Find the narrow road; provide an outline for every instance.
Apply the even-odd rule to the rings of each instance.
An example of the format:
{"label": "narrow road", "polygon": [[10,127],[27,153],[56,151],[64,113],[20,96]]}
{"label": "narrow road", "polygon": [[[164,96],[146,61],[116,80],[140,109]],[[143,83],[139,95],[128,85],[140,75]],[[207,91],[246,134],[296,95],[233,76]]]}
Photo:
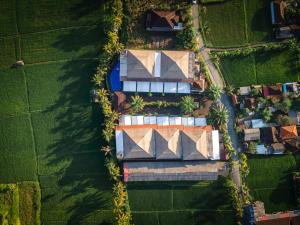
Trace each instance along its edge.
{"label": "narrow road", "polygon": [[[210,49],[205,47],[203,39],[199,30],[199,5],[197,4],[193,4],[192,8],[193,24],[197,34],[197,38],[199,46],[200,53],[205,61],[209,71],[209,74],[213,83],[218,86],[222,89],[226,86],[225,85],[221,76],[218,71],[215,67],[209,55]],[[233,148],[234,147],[238,152],[238,138],[234,128],[235,118],[235,111],[231,103],[231,101],[229,97],[224,92],[221,97],[221,103],[225,106],[228,111],[229,116],[228,125],[228,132],[230,136]],[[236,185],[240,188],[241,186],[240,176],[238,163],[233,166],[232,174],[232,178]],[[238,156],[236,155],[235,154],[234,158],[237,163],[238,161]]]}

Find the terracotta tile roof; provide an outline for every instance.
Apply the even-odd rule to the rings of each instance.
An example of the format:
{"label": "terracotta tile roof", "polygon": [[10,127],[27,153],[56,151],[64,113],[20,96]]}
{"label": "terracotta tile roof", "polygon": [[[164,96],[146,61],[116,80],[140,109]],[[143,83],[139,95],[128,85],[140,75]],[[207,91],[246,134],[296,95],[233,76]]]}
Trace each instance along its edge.
{"label": "terracotta tile roof", "polygon": [[289,126],[285,126],[280,128],[280,134],[281,138],[285,140],[286,139],[290,139],[299,137],[298,136],[298,134],[296,125],[293,125]]}
{"label": "terracotta tile roof", "polygon": [[169,28],[171,29],[175,26],[177,26],[180,21],[180,16],[178,12],[174,11],[163,11],[155,10],[151,10],[147,12],[146,26],[150,28],[155,27],[165,28]]}

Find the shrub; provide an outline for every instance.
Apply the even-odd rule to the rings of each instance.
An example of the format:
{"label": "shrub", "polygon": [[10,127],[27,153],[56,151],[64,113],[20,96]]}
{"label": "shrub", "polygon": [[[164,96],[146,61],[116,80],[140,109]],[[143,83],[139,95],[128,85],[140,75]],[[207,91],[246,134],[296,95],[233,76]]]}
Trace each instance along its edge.
{"label": "shrub", "polygon": [[181,49],[196,50],[197,45],[196,36],[196,32],[194,28],[190,26],[186,28],[179,32],[178,33],[176,36],[177,40],[176,45],[177,48]]}
{"label": "shrub", "polygon": [[194,102],[194,98],[188,95],[189,96],[186,96],[182,97],[180,104],[181,110],[184,114],[189,114],[193,112],[196,107],[195,103]]}

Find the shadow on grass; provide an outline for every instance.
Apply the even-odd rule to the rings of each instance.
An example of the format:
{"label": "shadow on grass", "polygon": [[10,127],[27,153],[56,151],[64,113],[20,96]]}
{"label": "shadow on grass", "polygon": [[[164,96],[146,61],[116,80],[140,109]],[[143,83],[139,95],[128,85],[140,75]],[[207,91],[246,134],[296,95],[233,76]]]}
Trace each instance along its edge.
{"label": "shadow on grass", "polygon": [[[66,218],[52,218],[55,220],[61,220],[70,225],[91,223],[104,225],[113,224],[113,219],[108,216],[102,218],[101,210],[108,210],[112,209],[111,188],[111,184],[104,168],[104,157],[100,151],[101,141],[101,131],[102,117],[100,107],[91,103],[90,102],[89,92],[92,86],[91,80],[97,66],[97,60],[86,60],[81,58],[96,58],[101,49],[103,31],[100,23],[96,26],[90,27],[83,30],[80,28],[71,30],[57,39],[53,47],[65,52],[74,51],[76,56],[78,56],[77,52],[85,49],[82,54],[70,61],[66,61],[62,67],[62,73],[58,81],[66,84],[61,91],[58,98],[53,105],[49,106],[44,113],[53,113],[58,125],[51,129],[50,134],[60,137],[51,144],[47,150],[48,154],[45,158],[48,167],[53,169],[56,180],[56,185],[57,189],[54,194],[43,197],[43,201],[53,201],[53,199],[59,199],[58,204],[62,204],[61,208],[66,214]],[[74,19],[85,16],[100,8],[104,1],[94,1],[90,0],[86,1],[82,1],[73,7],[74,15]],[[103,20],[104,12],[99,12],[99,21]]]}

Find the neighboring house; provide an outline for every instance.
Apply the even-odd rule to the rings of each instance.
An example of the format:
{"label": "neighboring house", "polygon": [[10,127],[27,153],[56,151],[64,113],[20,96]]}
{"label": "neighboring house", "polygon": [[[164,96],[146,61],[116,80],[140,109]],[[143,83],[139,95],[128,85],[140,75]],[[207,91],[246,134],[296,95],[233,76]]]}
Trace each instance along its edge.
{"label": "neighboring house", "polygon": [[243,96],[248,95],[249,95],[251,91],[251,87],[250,86],[246,86],[244,87],[240,87],[239,90],[239,94]]}
{"label": "neighboring house", "polygon": [[253,119],[252,121],[251,119],[252,128],[262,128],[267,126],[262,119]]}
{"label": "neighboring house", "polygon": [[136,160],[140,159],[173,160],[220,160],[219,133],[217,130],[212,130],[211,126],[202,127],[192,126],[189,127],[185,126],[160,126],[152,124],[152,125],[119,126],[116,127],[116,146],[117,158],[121,160]]}
{"label": "neighboring house", "polygon": [[263,97],[267,98],[268,99],[281,99],[282,95],[282,85],[280,84],[275,85],[263,86]]}
{"label": "neighboring house", "polygon": [[165,32],[182,30],[183,28],[182,20],[181,16],[180,11],[165,11],[153,10],[149,10],[146,14],[146,30],[151,31],[156,31]]}
{"label": "neighboring house", "polygon": [[275,143],[271,144],[271,146],[273,150],[273,154],[282,154],[284,153],[286,149],[284,145],[281,143]]}
{"label": "neighboring house", "polygon": [[280,128],[280,136],[282,140],[295,139],[296,139],[298,138],[298,134],[296,125],[293,125],[289,126],[284,126]]}
{"label": "neighboring house", "polygon": [[277,143],[278,141],[277,137],[278,133],[276,128],[274,127],[265,127],[260,129],[261,131],[261,139],[262,139],[264,143],[269,144]]}
{"label": "neighboring house", "polygon": [[244,129],[244,140],[247,141],[256,141],[260,140],[260,129],[256,128],[257,129]]}
{"label": "neighboring house", "polygon": [[268,150],[262,143],[261,145],[257,145],[256,148],[256,154],[264,154],[264,155],[268,154]]}
{"label": "neighboring house", "polygon": [[120,55],[120,79],[123,84],[123,92],[166,93],[178,93],[187,94],[191,92],[191,86],[194,81],[194,75],[195,53],[188,51],[170,51],[148,50],[123,50]]}
{"label": "neighboring house", "polygon": [[264,203],[259,201],[257,201],[252,204],[244,206],[243,217],[243,225],[296,225],[300,224],[300,212],[299,210],[291,211],[279,212],[271,214],[266,214],[265,211]]}

